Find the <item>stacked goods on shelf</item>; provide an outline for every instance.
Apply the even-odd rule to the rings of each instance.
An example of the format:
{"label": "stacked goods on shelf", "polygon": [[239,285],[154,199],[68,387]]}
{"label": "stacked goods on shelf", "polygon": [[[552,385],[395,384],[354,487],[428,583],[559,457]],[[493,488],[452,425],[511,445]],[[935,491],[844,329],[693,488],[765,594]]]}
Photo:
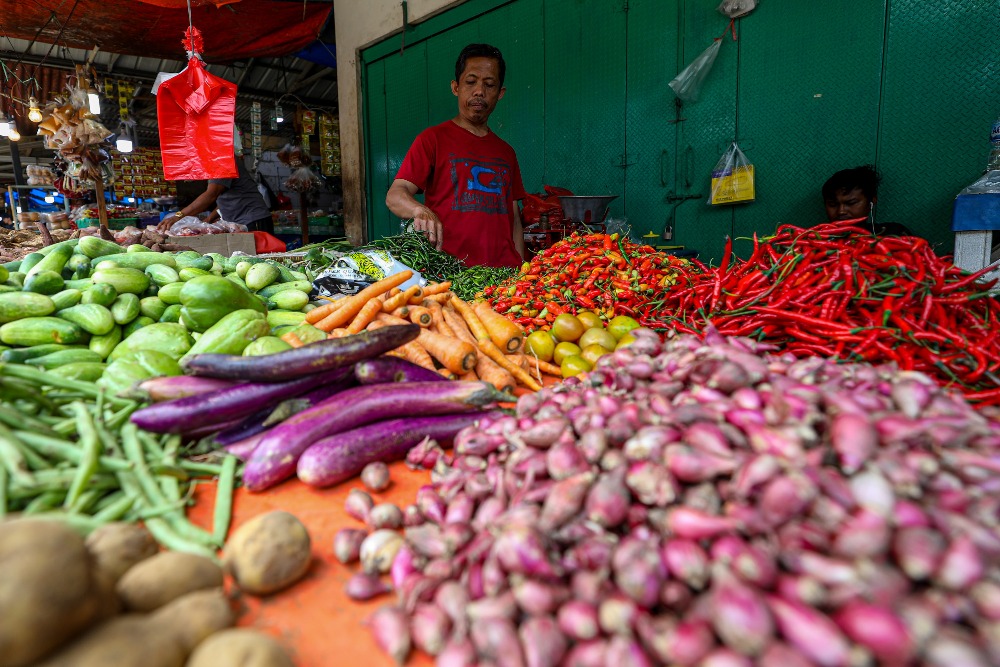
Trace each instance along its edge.
{"label": "stacked goods on shelf", "polygon": [[113,193],[116,199],[122,200],[127,197],[150,198],[171,197],[177,195],[175,183],[164,180],[160,151],[146,148],[139,148],[133,152],[125,154],[116,151],[112,151],[112,162],[116,175]]}

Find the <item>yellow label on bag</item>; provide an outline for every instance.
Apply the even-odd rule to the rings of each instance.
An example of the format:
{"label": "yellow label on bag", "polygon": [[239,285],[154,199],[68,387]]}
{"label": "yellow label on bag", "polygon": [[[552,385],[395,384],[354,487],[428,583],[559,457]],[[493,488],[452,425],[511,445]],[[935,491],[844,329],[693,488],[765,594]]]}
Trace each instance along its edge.
{"label": "yellow label on bag", "polygon": [[712,172],[712,196],[711,205],[730,204],[755,200],[755,189],[754,166],[749,165],[742,167],[738,167],[726,173]]}

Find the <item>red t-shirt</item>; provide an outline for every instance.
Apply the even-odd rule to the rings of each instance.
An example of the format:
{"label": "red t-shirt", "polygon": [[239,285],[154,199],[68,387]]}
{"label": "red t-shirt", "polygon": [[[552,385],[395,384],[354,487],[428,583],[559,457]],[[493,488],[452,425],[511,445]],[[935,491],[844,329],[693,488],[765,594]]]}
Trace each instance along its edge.
{"label": "red t-shirt", "polygon": [[449,120],[425,130],[418,135],[395,177],[412,183],[425,193],[425,203],[441,220],[444,232],[443,250],[461,259],[469,266],[481,265],[519,267],[522,261],[513,243],[513,214],[515,201],[526,197],[515,153],[509,145],[491,132],[480,138]]}

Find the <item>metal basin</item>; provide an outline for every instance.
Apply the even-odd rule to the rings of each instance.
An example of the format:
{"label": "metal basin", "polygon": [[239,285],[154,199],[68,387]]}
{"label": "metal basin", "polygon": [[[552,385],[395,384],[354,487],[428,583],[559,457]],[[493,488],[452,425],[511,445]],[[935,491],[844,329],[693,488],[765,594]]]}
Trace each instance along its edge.
{"label": "metal basin", "polygon": [[610,196],[559,196],[565,219],[585,223],[594,222],[603,222],[607,215],[609,204],[617,198],[617,194]]}

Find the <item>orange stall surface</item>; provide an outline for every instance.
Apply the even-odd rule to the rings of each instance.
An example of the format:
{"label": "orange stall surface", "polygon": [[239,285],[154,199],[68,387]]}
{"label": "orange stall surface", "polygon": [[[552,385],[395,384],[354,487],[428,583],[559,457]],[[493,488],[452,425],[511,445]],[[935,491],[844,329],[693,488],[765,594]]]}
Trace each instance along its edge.
{"label": "orange stall surface", "polygon": [[[304,579],[282,592],[262,598],[245,595],[239,598],[243,609],[238,624],[267,632],[279,638],[292,654],[298,667],[390,667],[394,662],[377,647],[365,623],[370,614],[381,605],[396,602],[394,594],[385,595],[365,603],[352,602],[344,593],[344,585],[359,566],[355,563],[347,567],[334,558],[332,547],[334,535],[343,527],[364,527],[344,512],[344,501],[351,488],[365,488],[355,479],[328,489],[315,489],[293,479],[261,493],[251,493],[242,488],[237,489],[234,499],[232,530],[253,517],[274,510],[284,510],[297,516],[308,529],[312,539],[313,565]],[[392,484],[385,492],[371,494],[376,502],[393,502],[403,509],[414,501],[418,488],[430,481],[429,472],[412,471],[400,462],[390,465]],[[201,526],[211,529],[215,497],[215,484],[198,484],[194,504],[189,513],[190,520]],[[414,667],[428,667],[434,664],[430,656],[414,653],[406,665]]]}

